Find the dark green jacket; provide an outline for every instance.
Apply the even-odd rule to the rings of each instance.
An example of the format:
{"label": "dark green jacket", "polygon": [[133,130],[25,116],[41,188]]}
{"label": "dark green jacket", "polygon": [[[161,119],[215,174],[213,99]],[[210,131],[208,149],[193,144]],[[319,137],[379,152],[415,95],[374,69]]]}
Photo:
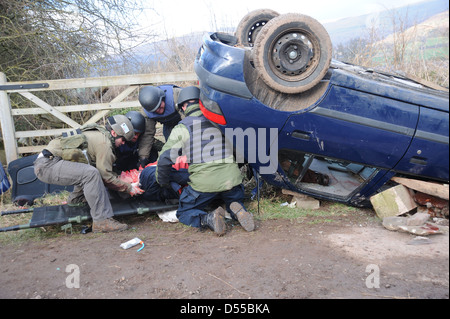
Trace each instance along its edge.
{"label": "dark green jacket", "polygon": [[[232,152],[222,158],[209,161],[208,159],[202,162],[197,162],[189,163],[189,168],[190,180],[189,185],[195,190],[199,192],[221,192],[226,191],[242,183],[242,177],[238,165],[235,161]],[[175,127],[161,151],[158,160],[158,164],[156,173],[158,184],[165,185],[169,183],[168,177],[168,173],[177,156],[183,149],[192,144],[192,138],[189,129],[182,123]],[[197,103],[188,107],[185,112],[188,117],[201,118],[203,115]],[[221,131],[217,128],[209,126],[208,130],[215,130],[218,135],[222,136]],[[193,154],[194,159],[197,155]]]}

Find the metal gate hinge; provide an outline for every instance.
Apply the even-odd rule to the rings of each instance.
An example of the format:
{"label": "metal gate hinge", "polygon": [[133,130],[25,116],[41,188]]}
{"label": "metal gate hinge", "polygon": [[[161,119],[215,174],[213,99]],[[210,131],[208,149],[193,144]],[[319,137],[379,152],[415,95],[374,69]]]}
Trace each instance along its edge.
{"label": "metal gate hinge", "polygon": [[27,89],[31,89],[48,88],[50,84],[46,83],[39,83],[37,84],[25,84],[17,85],[19,84],[11,85],[0,85],[0,90],[18,90],[22,89],[26,90]]}

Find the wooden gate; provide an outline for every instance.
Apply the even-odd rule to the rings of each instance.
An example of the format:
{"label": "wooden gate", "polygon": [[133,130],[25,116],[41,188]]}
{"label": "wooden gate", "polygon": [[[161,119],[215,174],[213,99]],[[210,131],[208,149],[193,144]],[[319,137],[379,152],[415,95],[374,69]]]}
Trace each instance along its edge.
{"label": "wooden gate", "polygon": [[[113,109],[140,107],[138,99],[124,101],[137,89],[143,85],[160,85],[166,83],[176,84],[182,82],[191,82],[196,85],[197,78],[195,72],[176,72],[174,73],[166,73],[144,74],[117,76],[40,81],[18,82],[7,82],[5,74],[0,72],[0,120],[7,162],[8,164],[19,157],[19,154],[40,152],[45,146],[32,146],[18,147],[17,139],[31,137],[55,136],[84,124],[97,122],[103,118]],[[30,92],[41,91],[92,88],[109,88],[119,87],[120,91],[110,102],[104,103],[56,106],[51,105]],[[14,116],[43,114],[47,112],[70,127],[63,129],[56,129],[25,131],[16,131],[14,123]],[[39,107],[36,108],[12,108],[9,94],[19,94],[31,101]],[[68,117],[65,112],[97,111],[87,122],[80,124]]]}

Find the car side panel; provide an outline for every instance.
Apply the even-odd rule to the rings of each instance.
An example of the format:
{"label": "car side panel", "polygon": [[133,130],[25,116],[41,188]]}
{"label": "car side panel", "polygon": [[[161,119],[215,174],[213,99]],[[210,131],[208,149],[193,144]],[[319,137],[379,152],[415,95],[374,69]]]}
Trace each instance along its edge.
{"label": "car side panel", "polygon": [[410,147],[407,153],[401,161],[396,165],[395,170],[404,174],[414,175],[446,181],[449,179],[449,114],[439,110],[421,107],[420,112],[420,117],[417,130]]}
{"label": "car side panel", "polygon": [[323,100],[316,106],[305,112],[294,114],[290,116],[280,135],[280,148],[284,147],[292,149],[296,149],[319,155],[377,167],[385,169],[391,169],[396,165],[406,152],[412,139],[418,119],[418,106],[334,85]]}

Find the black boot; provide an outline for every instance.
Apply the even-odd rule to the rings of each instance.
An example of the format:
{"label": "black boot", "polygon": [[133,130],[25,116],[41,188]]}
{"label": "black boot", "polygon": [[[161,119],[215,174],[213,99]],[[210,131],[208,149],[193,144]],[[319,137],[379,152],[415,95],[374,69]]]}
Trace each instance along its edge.
{"label": "black boot", "polygon": [[225,213],[224,208],[220,207],[219,206],[216,210],[200,217],[201,219],[201,227],[203,228],[207,227],[214,231],[218,236],[221,236],[225,234],[226,230],[225,217],[224,219]]}

